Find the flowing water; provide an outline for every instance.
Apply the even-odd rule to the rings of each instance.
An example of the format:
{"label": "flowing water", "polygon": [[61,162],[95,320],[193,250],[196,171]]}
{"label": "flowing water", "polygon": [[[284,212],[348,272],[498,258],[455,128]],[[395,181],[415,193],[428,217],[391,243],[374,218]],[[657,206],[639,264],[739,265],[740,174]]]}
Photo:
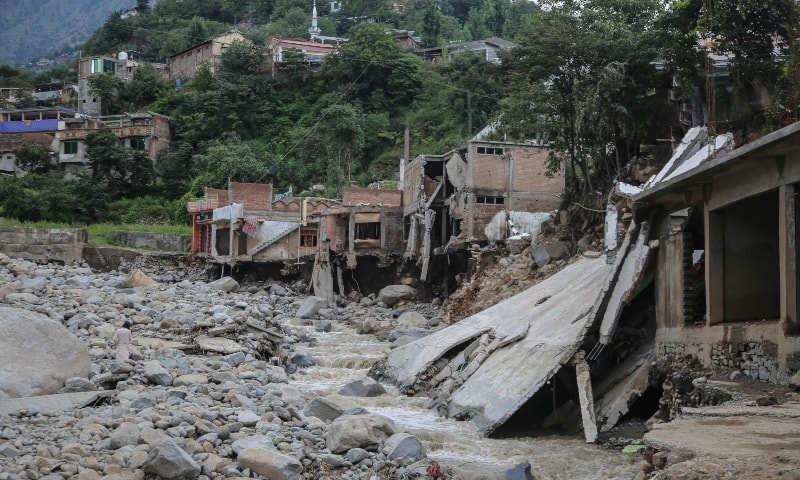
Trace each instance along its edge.
{"label": "flowing water", "polygon": [[[571,480],[586,479],[632,479],[639,470],[638,457],[584,443],[582,437],[558,436],[523,437],[496,439],[482,437],[471,422],[459,422],[452,419],[439,417],[435,410],[426,409],[427,398],[401,396],[394,386],[383,384],[389,394],[371,398],[348,397],[368,410],[391,418],[399,428],[416,436],[423,443],[429,458],[443,465],[456,468],[463,479],[485,479],[504,478],[503,471],[525,461],[530,462],[536,479]],[[316,338],[317,342],[312,347],[301,343],[296,350],[310,353],[318,361],[316,366],[300,370],[292,376],[292,384],[307,393],[323,396],[335,393],[348,382],[363,379],[374,362],[383,358],[390,349],[388,343],[378,341],[373,335],[359,335],[344,325],[336,323],[330,333],[315,332],[313,327],[306,327],[308,335]]]}

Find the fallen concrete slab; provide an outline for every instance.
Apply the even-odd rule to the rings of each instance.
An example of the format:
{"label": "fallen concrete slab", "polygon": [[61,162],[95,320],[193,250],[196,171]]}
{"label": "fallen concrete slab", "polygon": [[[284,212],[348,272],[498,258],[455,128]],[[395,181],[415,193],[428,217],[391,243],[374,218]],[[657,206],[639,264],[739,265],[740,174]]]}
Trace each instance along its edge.
{"label": "fallen concrete slab", "polygon": [[102,399],[113,395],[116,391],[100,390],[102,391],[80,392],[8,399],[0,401],[0,415],[8,415],[22,411],[37,412],[43,414],[55,413],[68,410],[72,410],[94,404]]}
{"label": "fallen concrete slab", "polygon": [[646,391],[649,385],[648,378],[650,366],[654,351],[654,343],[650,342],[618,366],[596,387],[595,391],[599,400],[594,404],[599,428],[601,432],[606,432],[613,428],[624,415],[628,413],[634,401]]}
{"label": "fallen concrete slab", "polygon": [[195,338],[194,343],[199,350],[208,351],[226,354],[241,352],[246,352],[249,350],[236,342],[225,338],[202,336]]}
{"label": "fallen concrete slab", "polygon": [[395,349],[387,358],[387,374],[395,379],[401,387],[412,385],[418,376],[449,351],[490,331],[496,339],[521,338],[500,348],[496,344],[477,369],[452,395],[449,412],[450,416],[470,416],[487,435],[504,422],[538,390],[563,365],[568,364],[582,340],[584,328],[595,310],[598,297],[612,268],[604,258],[588,258],[582,257],[537,285],[509,299],[428,336]]}

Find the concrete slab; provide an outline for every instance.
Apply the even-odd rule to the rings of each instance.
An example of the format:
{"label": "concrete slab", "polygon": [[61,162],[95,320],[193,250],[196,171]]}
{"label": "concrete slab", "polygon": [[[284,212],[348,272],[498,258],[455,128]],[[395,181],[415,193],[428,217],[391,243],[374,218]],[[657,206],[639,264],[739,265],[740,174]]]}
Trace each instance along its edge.
{"label": "concrete slab", "polygon": [[225,338],[201,336],[195,339],[195,343],[200,350],[227,354],[239,352],[248,352],[247,348],[243,347],[236,342]]}
{"label": "concrete slab", "polygon": [[615,368],[595,389],[598,400],[595,405],[596,416],[601,433],[611,430],[630,409],[632,399],[637,398],[643,394],[648,386],[648,377],[650,364],[653,357],[654,345],[652,342],[640,349]]}
{"label": "concrete slab", "polygon": [[576,376],[579,395],[580,409],[581,413],[584,436],[587,443],[593,443],[597,440],[598,432],[597,424],[594,406],[594,400],[589,366],[586,362],[583,354],[579,351],[575,357]]}
{"label": "concrete slab", "polygon": [[[572,321],[585,316],[594,303],[599,289],[611,268],[603,258],[580,258],[546,280],[515,296],[446,328],[437,331],[425,337],[395,349],[387,356],[387,373],[402,387],[413,385],[417,376],[452,348],[479,337],[486,332],[493,332],[496,338],[514,337],[526,325],[530,326],[524,338],[496,351],[490,358],[507,351],[516,352],[523,356],[529,348],[539,349],[557,347],[547,341],[553,337],[552,329],[559,331],[566,329],[569,340],[565,342],[572,347],[581,331],[573,332],[576,327]],[[507,370],[502,376],[526,374],[523,367],[512,359],[512,363],[500,366]],[[481,388],[480,396],[487,400],[492,397]],[[577,322],[582,329],[586,320]],[[560,339],[560,335],[556,332],[555,337]],[[515,350],[522,345],[522,350]]]}
{"label": "concrete slab", "polygon": [[568,363],[578,348],[584,328],[589,320],[599,294],[612,267],[602,258],[595,259],[581,258],[532,288],[456,324],[406,346],[402,353],[394,352],[395,357],[391,363],[396,366],[400,377],[408,380],[454,346],[485,331],[493,330],[496,338],[514,336],[524,324],[530,325],[526,335],[518,341],[492,351],[469,378],[452,394],[449,409],[450,416],[469,415],[485,434],[489,434],[503,423],[530,398],[564,365]]}
{"label": "concrete slab", "polygon": [[181,350],[185,350],[191,348],[191,346],[187,344],[164,339],[163,338],[147,337],[135,337],[132,342],[142,347],[148,349],[156,349],[169,348]]}
{"label": "concrete slab", "polygon": [[44,414],[48,414],[85,407],[94,403],[101,399],[114,395],[115,391],[105,390],[100,391],[81,392],[8,399],[0,401],[0,415],[7,415],[25,410],[30,411],[35,411]]}

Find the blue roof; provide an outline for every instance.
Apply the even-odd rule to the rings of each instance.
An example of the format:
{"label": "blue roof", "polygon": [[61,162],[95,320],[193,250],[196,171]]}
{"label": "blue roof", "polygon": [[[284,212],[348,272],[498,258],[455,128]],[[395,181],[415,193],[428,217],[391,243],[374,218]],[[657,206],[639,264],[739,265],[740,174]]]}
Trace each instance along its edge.
{"label": "blue roof", "polygon": [[9,121],[0,122],[0,133],[15,133],[38,132],[49,132],[58,130],[58,119],[45,119],[43,120]]}

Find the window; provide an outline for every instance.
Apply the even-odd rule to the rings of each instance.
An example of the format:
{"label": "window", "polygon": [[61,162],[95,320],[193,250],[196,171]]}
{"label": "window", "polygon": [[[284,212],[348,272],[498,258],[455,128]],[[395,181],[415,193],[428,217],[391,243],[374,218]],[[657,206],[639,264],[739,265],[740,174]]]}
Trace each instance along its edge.
{"label": "window", "polygon": [[146,150],[146,141],[145,137],[135,137],[130,139],[130,148],[134,150]]}
{"label": "window", "polygon": [[479,146],[477,149],[477,153],[481,155],[497,155],[499,156],[504,154],[504,148],[500,147],[483,147]]}
{"label": "window", "polygon": [[504,197],[482,196],[476,196],[476,204],[497,205],[504,205],[505,201]]}
{"label": "window", "polygon": [[316,247],[318,244],[318,238],[316,230],[302,230],[300,237],[300,245],[303,247]]}
{"label": "window", "polygon": [[78,152],[78,142],[76,141],[67,141],[65,142],[64,143],[64,154],[77,154]]}

